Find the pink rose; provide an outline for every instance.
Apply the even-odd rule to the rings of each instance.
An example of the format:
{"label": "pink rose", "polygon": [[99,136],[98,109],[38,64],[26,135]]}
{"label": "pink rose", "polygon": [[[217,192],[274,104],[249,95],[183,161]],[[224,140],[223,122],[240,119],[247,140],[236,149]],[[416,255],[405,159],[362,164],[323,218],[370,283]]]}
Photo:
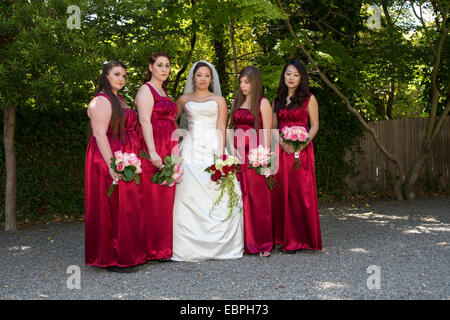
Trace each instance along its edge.
{"label": "pink rose", "polygon": [[136,167],[135,173],[137,174],[141,174],[142,173],[142,169],[140,165]]}
{"label": "pink rose", "polygon": [[132,158],[131,161],[131,165],[132,165],[137,168],[137,167],[141,165],[141,161],[137,158]]}
{"label": "pink rose", "polygon": [[284,139],[289,140],[291,140],[292,132],[290,129],[286,134],[285,133]]}
{"label": "pink rose", "polygon": [[175,172],[172,176],[173,179],[176,183],[180,183],[182,179],[182,176],[176,173]]}
{"label": "pink rose", "polygon": [[184,172],[184,170],[181,166],[181,164],[178,164],[174,166],[174,172],[181,176]]}
{"label": "pink rose", "polygon": [[118,171],[121,172],[124,170],[125,166],[123,163],[119,163],[116,168],[117,168]]}
{"label": "pink rose", "polygon": [[303,142],[305,142],[307,139],[307,135],[304,133],[303,133],[299,135],[298,140],[298,141]]}
{"label": "pink rose", "polygon": [[257,150],[253,149],[250,153],[248,157],[250,163],[253,163],[258,161],[258,157]]}
{"label": "pink rose", "polygon": [[123,159],[123,155],[122,151],[116,151],[115,153],[114,151],[114,157],[117,159],[123,160],[121,159]]}

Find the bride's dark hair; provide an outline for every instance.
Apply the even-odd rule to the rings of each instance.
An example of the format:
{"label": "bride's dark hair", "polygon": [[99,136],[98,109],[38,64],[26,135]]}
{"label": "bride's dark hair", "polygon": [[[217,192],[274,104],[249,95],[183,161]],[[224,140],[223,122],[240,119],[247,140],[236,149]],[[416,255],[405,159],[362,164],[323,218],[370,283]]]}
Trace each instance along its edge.
{"label": "bride's dark hair", "polygon": [[[296,59],[290,59],[286,64],[281,74],[277,95],[274,102],[275,108],[274,112],[276,113],[283,109],[294,109],[302,106],[306,99],[310,96],[309,85],[309,80],[307,71],[305,66],[301,62]],[[286,84],[284,79],[286,70],[291,64],[297,69],[300,74],[300,82],[295,91],[294,95],[290,97],[290,103],[286,105],[286,99],[288,95],[288,88]]]}
{"label": "bride's dark hair", "polygon": [[201,67],[206,67],[210,70],[211,76],[211,81],[209,85],[208,90],[213,93],[214,93],[213,74],[213,72],[211,68],[207,63],[200,61],[195,65],[192,76],[192,79],[194,91],[195,91],[196,86],[195,85],[195,74],[197,70]]}

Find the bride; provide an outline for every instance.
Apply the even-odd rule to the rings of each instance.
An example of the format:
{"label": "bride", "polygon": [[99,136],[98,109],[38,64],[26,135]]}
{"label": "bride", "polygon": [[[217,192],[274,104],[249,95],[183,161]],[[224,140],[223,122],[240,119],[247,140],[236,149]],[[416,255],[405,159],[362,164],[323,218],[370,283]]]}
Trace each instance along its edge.
{"label": "bride", "polygon": [[[182,181],[176,188],[173,218],[173,255],[171,259],[175,261],[199,261],[213,259],[237,259],[243,257],[243,217],[241,204],[235,209],[230,219],[223,221],[229,215],[228,198],[226,193],[218,206],[210,213],[213,203],[219,196],[218,185],[210,179],[210,174],[204,170],[213,163],[214,155],[221,156],[224,152],[226,123],[228,111],[226,101],[221,95],[220,85],[218,75],[213,65],[204,61],[199,61],[191,68],[183,94],[176,102],[179,109],[177,119],[183,114],[187,123],[187,131],[180,146],[181,157],[184,159],[182,164],[184,172]],[[235,180],[235,191],[241,199],[241,193],[238,182]]]}

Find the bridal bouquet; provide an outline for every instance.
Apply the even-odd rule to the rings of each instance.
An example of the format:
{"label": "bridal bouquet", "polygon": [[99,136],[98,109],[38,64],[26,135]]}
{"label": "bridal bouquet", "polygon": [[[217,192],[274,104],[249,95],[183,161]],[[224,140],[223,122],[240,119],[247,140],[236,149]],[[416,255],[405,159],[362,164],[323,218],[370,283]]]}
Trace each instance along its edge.
{"label": "bridal bouquet", "polygon": [[211,174],[211,180],[215,182],[220,186],[220,192],[219,196],[215,201],[209,213],[211,215],[213,211],[220,203],[226,190],[228,196],[228,202],[229,214],[223,221],[230,219],[234,210],[239,204],[239,195],[235,193],[234,188],[234,182],[236,175],[240,168],[238,165],[238,159],[232,156],[228,156],[224,154],[220,157],[214,155],[214,164],[206,168],[205,171]]}
{"label": "bridal bouquet", "polygon": [[294,155],[295,161],[295,167],[297,171],[299,169],[300,161],[299,154],[300,156],[300,148],[307,145],[309,141],[309,134],[306,129],[302,126],[295,126],[289,127],[285,126],[281,131],[280,135],[285,143],[287,143],[293,146],[295,151]]}
{"label": "bridal bouquet", "polygon": [[[128,182],[135,181],[137,185],[140,185],[140,178],[139,174],[142,173],[141,162],[134,153],[124,153],[121,151],[116,151],[113,158],[111,158],[111,167],[114,171],[120,175],[123,181]],[[115,179],[107,191],[107,196],[110,197],[119,181]]]}
{"label": "bridal bouquet", "polygon": [[[153,174],[151,178],[151,182],[162,185],[166,185],[169,187],[173,187],[177,183],[181,183],[182,177],[184,171],[181,165],[183,159],[178,157],[174,155],[164,157],[163,164],[161,170]],[[151,160],[150,155],[145,151],[141,151],[140,156],[145,159]]]}
{"label": "bridal bouquet", "polygon": [[248,157],[250,168],[255,170],[258,174],[266,176],[266,180],[269,190],[272,190],[278,185],[271,174],[271,170],[269,168],[272,164],[275,158],[275,153],[270,151],[269,149],[261,145],[256,148],[250,150]]}

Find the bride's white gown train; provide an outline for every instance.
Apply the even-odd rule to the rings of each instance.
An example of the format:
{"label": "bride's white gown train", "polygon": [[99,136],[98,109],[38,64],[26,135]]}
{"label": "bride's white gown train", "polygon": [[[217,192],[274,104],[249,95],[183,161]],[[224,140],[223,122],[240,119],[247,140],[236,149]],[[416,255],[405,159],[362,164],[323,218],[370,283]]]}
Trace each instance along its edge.
{"label": "bride's white gown train", "polygon": [[[184,137],[180,147],[181,156],[184,160],[182,164],[184,171],[181,183],[177,185],[176,189],[173,218],[173,252],[172,261],[199,261],[213,259],[240,259],[243,255],[243,223],[242,204],[233,212],[233,216],[229,220],[222,222],[229,214],[228,197],[226,192],[221,202],[210,216],[209,212],[219,193],[217,184],[211,180],[210,174],[203,170],[213,163],[214,154],[218,154],[220,146],[220,137],[216,129],[218,113],[218,106],[216,101],[197,102],[189,101],[185,106],[185,115],[188,127],[188,136]],[[241,195],[239,184],[236,179],[235,184],[235,192]]]}

